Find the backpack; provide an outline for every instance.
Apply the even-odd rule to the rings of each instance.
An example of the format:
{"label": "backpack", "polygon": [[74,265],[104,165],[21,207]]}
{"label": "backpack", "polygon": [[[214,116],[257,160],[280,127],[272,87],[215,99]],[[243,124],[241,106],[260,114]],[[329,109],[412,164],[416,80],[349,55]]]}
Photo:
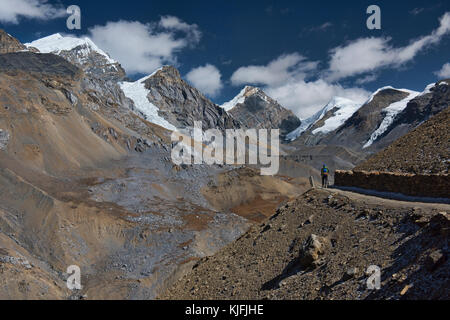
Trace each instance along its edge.
{"label": "backpack", "polygon": [[328,168],[324,168],[322,169],[322,173],[324,176],[328,176],[329,171]]}

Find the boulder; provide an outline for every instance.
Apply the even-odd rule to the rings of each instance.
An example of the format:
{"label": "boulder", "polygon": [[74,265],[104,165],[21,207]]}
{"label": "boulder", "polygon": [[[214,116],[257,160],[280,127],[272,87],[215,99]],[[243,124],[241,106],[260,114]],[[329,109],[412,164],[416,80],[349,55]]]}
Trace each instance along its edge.
{"label": "boulder", "polygon": [[440,250],[435,250],[428,256],[425,262],[425,265],[428,271],[432,272],[433,271],[440,267],[446,261],[446,257],[444,253]]}
{"label": "boulder", "polygon": [[324,256],[330,247],[330,242],[327,238],[318,236],[313,234],[307,238],[307,239],[304,243],[300,251],[299,261],[302,267],[307,269],[316,267],[321,264],[322,264]]}
{"label": "boulder", "polygon": [[437,235],[439,234],[440,235],[444,237],[448,237],[450,225],[449,216],[446,212],[440,212],[431,218],[430,223],[430,227],[433,233]]}

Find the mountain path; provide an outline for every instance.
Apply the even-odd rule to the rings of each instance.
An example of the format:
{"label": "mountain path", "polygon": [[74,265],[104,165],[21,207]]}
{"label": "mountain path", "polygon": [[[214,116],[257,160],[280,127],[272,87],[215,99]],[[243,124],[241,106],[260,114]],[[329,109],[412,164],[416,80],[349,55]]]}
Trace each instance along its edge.
{"label": "mountain path", "polygon": [[349,191],[333,188],[327,189],[321,189],[328,191],[331,195],[335,194],[339,194],[347,197],[352,200],[357,200],[362,201],[368,204],[377,205],[382,205],[389,206],[393,208],[411,208],[430,209],[434,209],[439,211],[443,211],[450,212],[450,205],[442,203],[432,203],[416,201],[406,201],[391,199],[375,196]]}

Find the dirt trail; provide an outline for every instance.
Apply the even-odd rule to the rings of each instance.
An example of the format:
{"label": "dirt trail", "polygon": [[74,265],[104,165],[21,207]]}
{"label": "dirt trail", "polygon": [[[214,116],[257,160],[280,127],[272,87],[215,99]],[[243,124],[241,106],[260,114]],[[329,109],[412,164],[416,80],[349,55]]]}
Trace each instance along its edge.
{"label": "dirt trail", "polygon": [[441,203],[433,203],[419,202],[405,201],[390,199],[374,196],[338,189],[330,188],[325,190],[331,194],[339,194],[347,197],[352,200],[356,200],[364,202],[370,205],[377,205],[388,206],[394,208],[406,208],[425,209],[430,210],[434,209],[436,210],[450,212],[450,205]]}

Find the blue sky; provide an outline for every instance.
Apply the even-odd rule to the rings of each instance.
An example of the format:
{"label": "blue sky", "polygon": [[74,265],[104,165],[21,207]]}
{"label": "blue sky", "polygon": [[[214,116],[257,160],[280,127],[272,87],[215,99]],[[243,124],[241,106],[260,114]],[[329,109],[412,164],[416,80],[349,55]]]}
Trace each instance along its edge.
{"label": "blue sky", "polygon": [[[25,43],[58,32],[75,36],[89,36],[115,59],[122,63],[133,79],[148,74],[159,65],[174,64],[185,78],[206,93],[215,102],[220,104],[233,98],[246,84],[260,86],[271,96],[303,118],[311,115],[336,94],[362,101],[370,92],[387,85],[421,91],[429,84],[450,73],[450,48],[450,14],[441,20],[450,10],[450,1],[269,1],[263,0],[193,1],[86,1],[0,0],[0,27]],[[76,32],[66,29],[67,15],[61,10],[73,4],[81,7],[82,29]],[[368,30],[366,8],[374,3],[381,8],[382,30]]]}

